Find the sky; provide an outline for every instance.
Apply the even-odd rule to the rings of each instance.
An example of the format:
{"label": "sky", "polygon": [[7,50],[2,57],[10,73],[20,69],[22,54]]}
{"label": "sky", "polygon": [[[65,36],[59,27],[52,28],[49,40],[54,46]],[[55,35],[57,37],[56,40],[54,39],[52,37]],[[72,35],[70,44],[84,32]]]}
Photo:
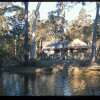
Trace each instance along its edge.
{"label": "sky", "polygon": [[[96,14],[95,7],[96,9],[96,5],[95,2],[87,2],[85,6],[81,6],[83,5],[80,3],[73,7],[70,11],[66,10],[64,11],[66,11],[65,16],[66,20],[70,21],[75,19],[75,17],[76,19],[78,15],[81,8],[84,7],[87,12],[87,14],[90,14],[91,15],[91,19],[94,19]],[[40,8],[39,13],[40,11],[40,20],[43,20],[48,18],[48,12],[53,11],[51,10],[56,10],[56,2],[42,2]],[[34,9],[36,9],[36,6],[38,2],[29,2],[29,10],[32,11]],[[21,5],[21,3],[16,3],[19,5]]]}

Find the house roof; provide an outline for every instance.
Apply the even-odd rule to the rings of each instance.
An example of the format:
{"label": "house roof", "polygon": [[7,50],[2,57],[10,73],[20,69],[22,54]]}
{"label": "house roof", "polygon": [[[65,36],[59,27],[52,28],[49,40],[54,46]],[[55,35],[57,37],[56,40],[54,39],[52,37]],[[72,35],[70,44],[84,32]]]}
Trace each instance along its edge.
{"label": "house roof", "polygon": [[64,47],[67,47],[69,43],[68,41],[63,41],[65,42],[59,41],[56,42],[52,42],[50,45],[49,43],[47,47],[51,47],[58,48],[62,48],[62,42],[64,45]]}
{"label": "house roof", "polygon": [[45,41],[47,42],[43,42],[43,48],[41,49],[51,49],[56,48],[54,46],[50,47],[48,45],[54,42],[50,41]]}
{"label": "house roof", "polygon": [[43,49],[46,50],[48,49],[53,50],[55,48],[62,48],[62,42],[64,45],[64,47],[67,47],[69,43],[68,41],[63,41],[65,42],[59,41],[55,42],[51,41],[46,41],[48,42],[43,43]]}
{"label": "house roof", "polygon": [[52,50],[56,48],[60,49],[63,48],[62,43],[64,44],[64,48],[68,48],[66,49],[70,48],[74,48],[73,47],[77,49],[80,48],[90,48],[92,47],[88,45],[84,42],[79,39],[74,39],[76,40],[73,40],[70,44],[69,41],[66,41],[62,42],[64,41],[60,41],[54,42],[50,41],[43,43],[43,49],[46,50]]}
{"label": "house roof", "polygon": [[79,39],[74,39],[68,46],[68,47],[77,46],[87,46],[87,44]]}

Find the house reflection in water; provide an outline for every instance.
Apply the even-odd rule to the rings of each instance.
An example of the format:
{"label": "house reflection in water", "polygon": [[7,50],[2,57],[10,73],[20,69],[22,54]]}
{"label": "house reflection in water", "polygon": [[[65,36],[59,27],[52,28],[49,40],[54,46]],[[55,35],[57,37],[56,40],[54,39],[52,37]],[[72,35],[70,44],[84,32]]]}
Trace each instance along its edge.
{"label": "house reflection in water", "polygon": [[100,83],[99,85],[100,79],[100,74],[98,74],[98,72],[93,71],[89,70],[88,72],[84,72],[84,70],[76,68],[75,70],[75,68],[71,71],[69,71],[69,74],[68,74],[70,82],[69,84],[70,84],[72,95],[100,95],[100,90],[97,88],[100,88]]}

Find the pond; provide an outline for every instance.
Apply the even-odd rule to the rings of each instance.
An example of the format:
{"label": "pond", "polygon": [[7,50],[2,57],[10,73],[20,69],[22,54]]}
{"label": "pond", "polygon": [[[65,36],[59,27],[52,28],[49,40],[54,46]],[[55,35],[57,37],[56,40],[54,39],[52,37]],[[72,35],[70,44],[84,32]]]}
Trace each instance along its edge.
{"label": "pond", "polygon": [[[39,74],[20,74],[12,72],[0,72],[0,96],[65,96],[82,95],[100,95],[100,74],[97,73],[99,72],[92,71],[86,72],[78,70],[72,70],[68,69],[66,70],[61,72],[55,73],[51,73],[47,74],[43,73]],[[93,74],[94,73],[96,74]]]}

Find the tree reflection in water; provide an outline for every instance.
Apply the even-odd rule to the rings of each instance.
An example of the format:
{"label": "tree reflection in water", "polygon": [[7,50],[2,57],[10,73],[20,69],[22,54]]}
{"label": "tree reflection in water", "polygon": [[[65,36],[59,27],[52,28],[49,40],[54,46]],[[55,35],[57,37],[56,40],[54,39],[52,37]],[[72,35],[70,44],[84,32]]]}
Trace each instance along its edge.
{"label": "tree reflection in water", "polygon": [[53,96],[57,95],[59,96],[66,95],[64,96],[79,95],[100,95],[100,73],[98,71],[84,70],[80,68],[69,68],[67,72],[67,70],[61,72],[45,74],[46,73],[34,74],[31,75],[27,74],[18,74],[5,72],[1,72],[0,75],[0,95],[11,96],[29,96],[29,95],[34,96]]}
{"label": "tree reflection in water", "polygon": [[3,81],[2,74],[2,73],[0,73],[0,96],[4,95],[3,86],[3,82],[2,79]]}
{"label": "tree reflection in water", "polygon": [[55,95],[55,80],[56,74],[54,75],[49,74],[47,75],[41,74],[43,75],[39,74],[41,75],[37,75],[35,81],[35,95],[42,95],[46,96],[47,95]]}
{"label": "tree reflection in water", "polygon": [[23,83],[23,76],[20,80],[20,76],[16,74],[5,73],[4,72],[2,76],[3,78],[3,89],[5,90],[3,90],[5,94],[6,95],[13,96],[17,95],[16,96],[22,95],[21,92],[22,94],[22,89],[23,87],[21,86],[24,86],[19,83]]}
{"label": "tree reflection in water", "polygon": [[24,85],[23,83],[24,87],[24,95],[28,95],[28,86],[29,82],[28,84],[29,77],[27,76],[25,76],[24,79]]}

